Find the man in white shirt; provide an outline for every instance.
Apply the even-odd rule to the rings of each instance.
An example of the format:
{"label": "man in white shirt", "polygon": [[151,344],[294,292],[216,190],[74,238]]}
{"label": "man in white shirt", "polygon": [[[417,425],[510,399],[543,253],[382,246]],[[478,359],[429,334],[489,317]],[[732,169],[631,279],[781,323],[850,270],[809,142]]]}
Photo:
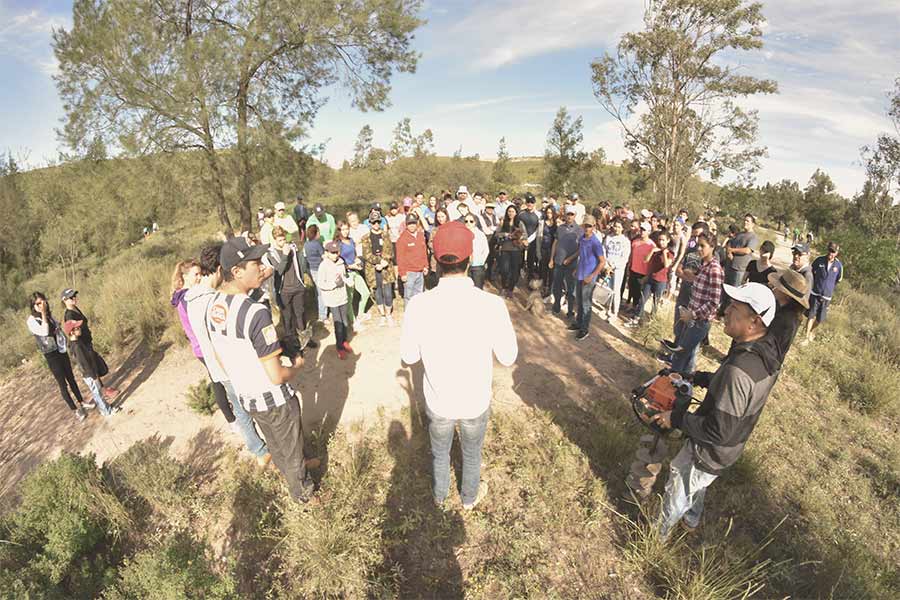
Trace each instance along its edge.
{"label": "man in white shirt", "polygon": [[[507,307],[501,298],[475,288],[466,272],[473,249],[473,234],[464,224],[452,221],[438,228],[434,237],[434,254],[441,267],[442,276],[437,287],[412,299],[406,309],[401,336],[401,358],[406,365],[422,361],[424,368],[424,390],[433,460],[433,495],[436,503],[441,506],[449,493],[450,452],[455,428],[459,423],[462,458],[461,498],[464,510],[472,510],[487,495],[487,485],[480,482],[481,454],[490,408],[494,355],[503,366],[512,366],[519,350]],[[439,314],[469,314],[466,328],[453,319],[434,319]]]}
{"label": "man in white shirt", "polygon": [[578,193],[571,193],[568,197],[568,205],[575,208],[575,223],[580,226],[583,222],[584,217],[586,213],[586,206],[580,202]]}

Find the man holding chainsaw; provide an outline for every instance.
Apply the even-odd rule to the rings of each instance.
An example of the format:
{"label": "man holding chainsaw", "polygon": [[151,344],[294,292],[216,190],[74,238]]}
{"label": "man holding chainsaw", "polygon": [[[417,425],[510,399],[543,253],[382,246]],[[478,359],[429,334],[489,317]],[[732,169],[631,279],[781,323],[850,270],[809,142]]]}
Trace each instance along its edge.
{"label": "man holding chainsaw", "polygon": [[772,291],[762,284],[749,283],[739,287],[724,285],[724,291],[731,300],[725,312],[724,323],[725,333],[734,339],[734,344],[716,373],[696,372],[693,376],[694,385],[708,388],[706,397],[695,412],[688,412],[686,404],[656,415],[652,419],[663,429],[676,428],[681,430],[687,439],[679,452],[672,461],[659,523],[661,535],[665,540],[681,519],[688,532],[699,526],[706,488],[726,469],[738,460],[756,424],[777,377],[780,366],[776,345],[766,333],[775,315],[776,301]]}

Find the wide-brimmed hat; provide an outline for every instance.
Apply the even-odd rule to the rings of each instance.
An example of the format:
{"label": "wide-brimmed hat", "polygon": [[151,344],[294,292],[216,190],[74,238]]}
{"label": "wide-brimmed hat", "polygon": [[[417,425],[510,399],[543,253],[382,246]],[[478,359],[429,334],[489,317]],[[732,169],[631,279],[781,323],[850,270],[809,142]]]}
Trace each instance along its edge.
{"label": "wide-brimmed hat", "polygon": [[805,308],[809,309],[808,294],[808,283],[805,277],[800,273],[792,269],[776,269],[776,271],[768,276],[768,283],[773,290],[777,289],[792,298]]}

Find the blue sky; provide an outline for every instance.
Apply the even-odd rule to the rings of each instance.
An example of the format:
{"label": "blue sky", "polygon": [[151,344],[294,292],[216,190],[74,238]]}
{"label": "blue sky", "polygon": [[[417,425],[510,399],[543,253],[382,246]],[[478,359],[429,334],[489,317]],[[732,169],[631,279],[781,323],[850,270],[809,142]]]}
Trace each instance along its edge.
{"label": "blue sky", "polygon": [[[554,113],[562,104],[584,119],[586,150],[602,146],[614,161],[625,157],[618,129],[592,97],[589,63],[615,44],[623,32],[639,29],[644,2],[636,0],[503,0],[499,1],[427,0],[422,13],[429,23],[416,34],[416,46],[423,55],[417,73],[395,78],[390,108],[378,114],[353,111],[343,90],[333,89],[329,103],[320,111],[309,139],[311,143],[327,142],[326,159],[335,166],[350,155],[358,130],[368,122],[375,130],[375,144],[387,146],[396,122],[410,116],[414,131],[432,128],[438,153],[449,155],[461,146],[464,153],[495,157],[499,138],[505,136],[512,156],[541,155]],[[733,58],[750,74],[778,80],[781,93],[745,102],[760,111],[760,142],[770,150],[757,181],[774,181],[787,177],[805,183],[817,166],[829,172],[842,193],[850,195],[861,187],[864,174],[859,162],[859,147],[892,128],[885,116],[888,94],[900,72],[900,0],[782,0],[766,2],[765,50]],[[63,112],[51,78],[55,64],[49,44],[51,29],[71,24],[71,1],[0,0],[0,115],[0,151],[10,151],[31,166],[44,165],[58,152],[54,131]]]}

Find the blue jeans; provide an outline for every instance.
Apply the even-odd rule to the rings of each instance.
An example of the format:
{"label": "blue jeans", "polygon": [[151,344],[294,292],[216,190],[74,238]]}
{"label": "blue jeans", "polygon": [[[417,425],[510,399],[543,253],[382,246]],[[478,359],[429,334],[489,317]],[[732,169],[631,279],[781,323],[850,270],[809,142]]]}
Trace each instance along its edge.
{"label": "blue jeans", "polygon": [[568,307],[567,311],[570,316],[575,313],[575,262],[569,265],[556,264],[553,273],[553,283],[552,290],[554,298],[553,311],[558,313],[561,308],[561,301],[563,293],[563,286],[565,283],[565,293]]}
{"label": "blue jeans", "polygon": [[642,318],[647,300],[649,299],[652,293],[653,305],[651,315],[655,314],[657,309],[658,303],[665,290],[667,282],[663,281],[662,282],[649,279],[643,286],[637,318]]}
{"label": "blue jeans", "polygon": [[426,407],[429,422],[428,426],[432,452],[433,478],[433,495],[436,502],[441,504],[447,497],[449,492],[450,470],[450,453],[456,424],[459,423],[460,441],[462,460],[461,499],[464,505],[475,502],[479,488],[482,457],[482,448],[489,416],[490,408],[474,419],[446,419],[437,415]]}
{"label": "blue jeans", "polygon": [[583,280],[578,280],[576,286],[578,301],[576,321],[579,327],[579,333],[583,333],[588,331],[590,323],[592,311],[592,302],[593,292],[596,284],[595,280],[588,284],[584,284]]}
{"label": "blue jeans", "polygon": [[670,463],[670,473],[666,484],[659,522],[659,530],[662,538],[667,539],[675,526],[683,518],[688,526],[693,528],[699,525],[704,505],[704,500],[707,487],[716,479],[717,475],[706,472],[696,466],[693,461],[693,444],[689,439],[683,445],[680,451]]}
{"label": "blue jeans", "polygon": [[[322,296],[321,291],[316,284],[318,318],[320,321],[326,321],[328,314],[328,310],[325,304]],[[314,270],[311,270],[311,276],[314,282],[317,281],[317,277],[318,269]]]}
{"label": "blue jeans", "polygon": [[710,329],[710,321],[706,320],[695,320],[689,322],[680,328],[680,332],[675,338],[676,345],[680,346],[682,350],[673,354],[672,359],[672,370],[681,373],[693,373],[695,369],[696,358],[697,352],[701,343],[706,337]]}
{"label": "blue jeans", "polygon": [[111,410],[102,397],[102,389],[98,380],[90,377],[84,377],[83,380],[87,385],[91,393],[100,414],[104,416],[111,416]]}
{"label": "blue jeans", "polygon": [[259,436],[252,418],[241,404],[237,395],[231,383],[227,381],[221,383],[225,388],[228,398],[231,403],[233,412],[235,417],[235,421],[249,451],[256,456],[262,456],[269,452],[265,442]]}
{"label": "blue jeans", "polygon": [[406,280],[404,283],[404,300],[407,302],[416,295],[424,291],[424,274],[421,272],[407,272],[406,276]]}

